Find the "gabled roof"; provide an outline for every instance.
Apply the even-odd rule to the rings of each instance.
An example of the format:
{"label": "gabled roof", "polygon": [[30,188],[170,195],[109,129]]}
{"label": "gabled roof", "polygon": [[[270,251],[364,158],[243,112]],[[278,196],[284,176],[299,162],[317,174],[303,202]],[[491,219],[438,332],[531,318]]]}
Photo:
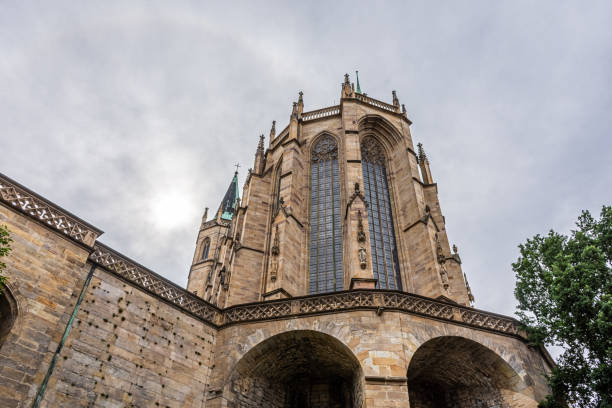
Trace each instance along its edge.
{"label": "gabled roof", "polygon": [[233,178],[223,199],[220,205],[220,209],[222,212],[221,219],[231,220],[235,212],[236,206],[239,199],[238,180],[238,172],[236,171]]}

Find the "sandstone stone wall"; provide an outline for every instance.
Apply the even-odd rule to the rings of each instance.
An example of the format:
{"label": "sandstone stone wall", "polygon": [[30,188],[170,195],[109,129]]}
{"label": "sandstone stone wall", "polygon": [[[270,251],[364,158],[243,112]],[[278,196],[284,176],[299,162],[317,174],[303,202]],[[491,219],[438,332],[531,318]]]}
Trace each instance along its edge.
{"label": "sandstone stone wall", "polygon": [[31,219],[0,204],[0,224],[7,225],[11,233],[13,249],[9,257],[3,259],[7,266],[4,272],[8,280],[8,287],[4,289],[10,292],[17,302],[17,317],[12,329],[0,347],[0,407],[30,407],[64,331],[88,272],[86,261],[89,252],[87,248],[78,245],[54,231]]}
{"label": "sandstone stone wall", "polygon": [[52,407],[68,405],[85,407],[93,403],[100,405],[134,407],[156,406],[167,407],[201,407],[210,371],[215,343],[215,329],[130,285],[102,270],[97,270],[78,313],[72,330],[63,350],[45,396],[45,406]]}
{"label": "sandstone stone wall", "polygon": [[[96,269],[46,387],[40,407],[87,407],[92,406],[151,407],[201,407],[213,357],[216,329],[102,269]],[[86,260],[91,250],[72,241],[19,213],[0,205],[0,223],[8,225],[13,241],[11,255],[5,259],[8,284],[7,290],[17,301],[17,319],[0,348],[0,407],[31,407],[63,335],[91,266]]]}

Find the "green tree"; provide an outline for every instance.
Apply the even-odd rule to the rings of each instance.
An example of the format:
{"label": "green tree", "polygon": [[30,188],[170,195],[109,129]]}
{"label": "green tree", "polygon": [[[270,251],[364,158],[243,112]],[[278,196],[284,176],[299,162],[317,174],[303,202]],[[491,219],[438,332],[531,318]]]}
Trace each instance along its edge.
{"label": "green tree", "polygon": [[[13,241],[10,237],[10,233],[6,225],[0,225],[0,259],[7,255],[11,251],[10,244]],[[1,294],[6,281],[6,277],[2,273],[6,266],[1,260],[0,261],[0,292]]]}
{"label": "green tree", "polygon": [[525,326],[533,344],[553,345],[562,346],[564,351],[548,379],[552,392],[539,406],[548,408],[564,406],[568,403],[576,407],[612,407],[612,206],[603,206],[599,220],[594,219],[588,211],[583,211],[576,224],[577,228],[567,236],[551,231],[545,236],[537,235],[520,245],[520,256],[513,266],[517,279],[515,295],[519,303],[517,314]]}

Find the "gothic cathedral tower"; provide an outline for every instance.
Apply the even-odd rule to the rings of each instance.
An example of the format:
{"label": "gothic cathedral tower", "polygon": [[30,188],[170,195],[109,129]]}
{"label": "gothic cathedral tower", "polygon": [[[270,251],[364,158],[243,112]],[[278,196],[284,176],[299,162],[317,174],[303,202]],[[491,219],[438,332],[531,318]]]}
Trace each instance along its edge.
{"label": "gothic cathedral tower", "polygon": [[428,159],[420,142],[415,149],[410,130],[410,122],[394,91],[392,104],[373,99],[354,87],[345,74],[339,105],[305,112],[302,91],[293,106],[288,125],[276,135],[275,121],[270,132],[268,149],[264,149],[264,136],[260,135],[253,166],[248,172],[240,201],[236,172],[217,212],[211,220],[207,220],[207,209],[203,216],[189,277],[188,290],[221,307],[245,303],[356,289],[374,289],[403,291],[469,306],[474,301],[455,246],[451,250],[438,197],[438,188],[433,178]]}

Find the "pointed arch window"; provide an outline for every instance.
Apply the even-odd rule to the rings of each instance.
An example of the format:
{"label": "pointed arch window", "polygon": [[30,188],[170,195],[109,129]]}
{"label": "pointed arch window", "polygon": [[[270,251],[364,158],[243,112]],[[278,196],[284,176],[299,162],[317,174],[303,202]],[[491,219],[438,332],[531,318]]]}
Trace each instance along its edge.
{"label": "pointed arch window", "polygon": [[280,209],[281,205],[281,199],[280,190],[282,171],[282,162],[280,163],[278,167],[275,182],[274,211],[273,213],[275,217],[276,215]]}
{"label": "pointed arch window", "polygon": [[208,238],[206,238],[203,245],[202,256],[202,260],[206,260],[208,258],[210,246],[210,239]]}
{"label": "pointed arch window", "polygon": [[368,212],[368,217],[373,270],[374,276],[377,280],[377,288],[402,290],[397,251],[386,168],[386,159],[382,146],[373,136],[366,136],[361,143],[362,166],[366,199],[369,205]]}
{"label": "pointed arch window", "polygon": [[340,205],[340,182],[338,160],[338,147],[334,137],[325,134],[316,144],[313,149],[311,164],[310,247],[309,269],[309,293],[314,294],[319,293],[343,290],[341,210]]}

